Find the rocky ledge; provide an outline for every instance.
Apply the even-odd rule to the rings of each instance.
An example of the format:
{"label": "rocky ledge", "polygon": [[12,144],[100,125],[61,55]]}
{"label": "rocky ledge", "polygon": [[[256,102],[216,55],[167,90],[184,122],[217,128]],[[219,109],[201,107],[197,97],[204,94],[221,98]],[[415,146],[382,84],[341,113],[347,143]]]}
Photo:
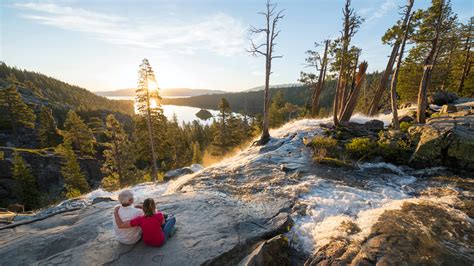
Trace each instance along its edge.
{"label": "rocky ledge", "polygon": [[285,232],[292,222],[289,217],[290,203],[284,200],[268,200],[264,203],[247,204],[218,195],[207,193],[189,192],[191,193],[178,193],[154,199],[162,212],[174,214],[177,219],[178,232],[161,248],[148,248],[141,242],[134,245],[123,245],[114,239],[112,227],[112,209],[116,202],[102,202],[80,209],[55,215],[46,219],[21,225],[11,225],[0,229],[0,256],[3,262],[7,262],[12,265],[36,264],[100,265],[104,264],[119,265],[197,265],[202,264],[215,265],[236,264],[248,254],[252,252],[251,247],[260,241]]}

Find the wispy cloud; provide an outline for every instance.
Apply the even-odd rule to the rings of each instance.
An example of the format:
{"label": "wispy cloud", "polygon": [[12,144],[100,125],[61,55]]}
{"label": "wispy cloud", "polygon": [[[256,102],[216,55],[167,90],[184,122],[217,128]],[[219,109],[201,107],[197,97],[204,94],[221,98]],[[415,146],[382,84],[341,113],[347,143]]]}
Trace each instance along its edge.
{"label": "wispy cloud", "polygon": [[72,31],[83,32],[110,43],[134,47],[167,49],[188,54],[192,54],[199,50],[211,51],[220,55],[231,55],[245,51],[247,28],[243,26],[241,22],[224,13],[217,13],[192,22],[178,21],[169,22],[159,18],[153,18],[134,20],[124,17],[96,12],[84,9],[50,3],[16,3],[14,7],[24,10],[22,17],[35,21],[41,24]]}
{"label": "wispy cloud", "polygon": [[383,17],[389,12],[396,8],[397,8],[397,4],[395,0],[384,0],[384,1],[381,5],[377,5],[377,7],[370,7],[361,9],[359,12],[362,16],[366,18],[366,23],[369,23],[374,22]]}

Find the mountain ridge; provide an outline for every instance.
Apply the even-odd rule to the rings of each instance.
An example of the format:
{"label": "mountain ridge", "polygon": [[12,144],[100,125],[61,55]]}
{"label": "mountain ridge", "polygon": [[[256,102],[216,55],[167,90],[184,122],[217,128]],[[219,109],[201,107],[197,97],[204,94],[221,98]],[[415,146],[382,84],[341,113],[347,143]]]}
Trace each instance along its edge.
{"label": "mountain ridge", "polygon": [[[162,97],[174,97],[193,96],[228,93],[227,91],[218,90],[202,89],[178,88],[168,88],[166,89],[162,89],[160,93]],[[135,96],[135,88],[125,88],[127,89],[122,89],[111,91],[98,91],[94,93],[100,96]]]}

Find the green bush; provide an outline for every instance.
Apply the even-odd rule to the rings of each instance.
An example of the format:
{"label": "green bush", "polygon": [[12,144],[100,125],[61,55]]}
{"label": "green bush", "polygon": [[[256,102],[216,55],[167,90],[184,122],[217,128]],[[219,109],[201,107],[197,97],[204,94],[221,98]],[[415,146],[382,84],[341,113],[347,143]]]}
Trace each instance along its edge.
{"label": "green bush", "polygon": [[400,130],[406,132],[407,132],[409,127],[411,127],[413,123],[411,122],[401,122],[400,125]]}
{"label": "green bush", "polygon": [[313,140],[311,144],[314,150],[315,157],[318,158],[331,157],[335,157],[336,155],[337,144],[337,140],[330,137],[318,136],[313,139]]}
{"label": "green bush", "polygon": [[370,139],[365,137],[360,137],[362,138],[357,138],[351,139],[351,141],[350,142],[346,144],[346,149],[349,153],[351,155],[355,157],[360,157],[373,154],[375,149],[375,145]]}
{"label": "green bush", "polygon": [[378,147],[377,151],[379,155],[388,161],[399,164],[404,164],[408,163],[409,158],[410,158],[413,151],[410,140],[402,138],[397,139],[392,139],[394,140],[386,139],[382,139],[377,142]]}

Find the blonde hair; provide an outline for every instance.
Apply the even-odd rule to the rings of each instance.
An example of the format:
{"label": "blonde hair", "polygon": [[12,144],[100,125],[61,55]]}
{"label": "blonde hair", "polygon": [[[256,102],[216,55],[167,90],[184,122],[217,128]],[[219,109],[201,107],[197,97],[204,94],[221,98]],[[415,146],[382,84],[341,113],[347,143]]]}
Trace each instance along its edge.
{"label": "blonde hair", "polygon": [[133,202],[134,199],[133,194],[130,190],[123,190],[123,191],[119,193],[118,198],[119,202],[123,205],[129,205],[130,203],[130,199]]}

